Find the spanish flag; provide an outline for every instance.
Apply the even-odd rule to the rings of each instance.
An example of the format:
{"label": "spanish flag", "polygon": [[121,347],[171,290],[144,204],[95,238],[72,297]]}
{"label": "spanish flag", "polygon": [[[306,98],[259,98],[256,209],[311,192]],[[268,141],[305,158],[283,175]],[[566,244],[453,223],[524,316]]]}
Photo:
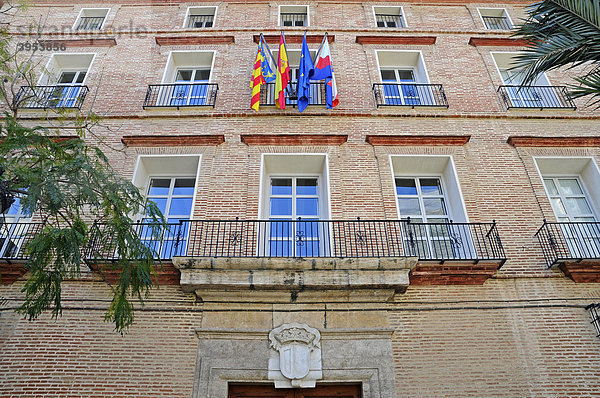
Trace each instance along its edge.
{"label": "spanish flag", "polygon": [[285,40],[282,32],[280,37],[279,52],[275,88],[275,97],[276,107],[280,109],[285,109],[286,98],[285,97],[285,90],[287,87],[290,80],[290,69],[288,63],[287,53],[286,51]]}

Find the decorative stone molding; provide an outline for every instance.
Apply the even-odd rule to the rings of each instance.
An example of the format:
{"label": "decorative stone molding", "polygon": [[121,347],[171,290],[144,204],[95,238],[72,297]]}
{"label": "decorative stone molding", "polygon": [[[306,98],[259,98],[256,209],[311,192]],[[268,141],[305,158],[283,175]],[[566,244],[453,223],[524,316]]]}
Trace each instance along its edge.
{"label": "decorative stone molding", "polygon": [[[272,383],[268,376],[268,360],[273,350],[268,346],[269,335],[273,330],[264,329],[194,328],[198,340],[198,351],[193,398],[226,397],[229,383]],[[327,329],[319,329],[320,335],[322,370],[322,378],[319,382],[324,384],[343,383],[361,383],[362,398],[396,398],[391,341],[393,329],[385,328]]]}
{"label": "decorative stone molding", "polygon": [[452,135],[448,136],[444,135],[367,135],[365,141],[374,146],[450,146],[462,146],[469,142],[471,135]]}
{"label": "decorative stone molding", "polygon": [[322,369],[320,335],[319,331],[305,324],[292,323],[282,325],[272,330],[269,334],[271,353],[268,363],[268,379],[275,381],[275,388],[314,388],[317,380],[322,379]]}

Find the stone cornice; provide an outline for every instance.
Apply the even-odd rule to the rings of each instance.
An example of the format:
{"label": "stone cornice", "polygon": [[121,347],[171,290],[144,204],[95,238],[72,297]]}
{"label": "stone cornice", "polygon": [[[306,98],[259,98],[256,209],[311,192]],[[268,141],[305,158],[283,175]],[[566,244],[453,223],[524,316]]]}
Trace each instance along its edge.
{"label": "stone cornice", "polygon": [[247,145],[340,145],[346,142],[348,138],[348,135],[326,134],[252,134],[250,135],[241,135],[241,141]]}
{"label": "stone cornice", "polygon": [[582,137],[551,137],[529,136],[510,136],[507,141],[508,144],[515,147],[600,147],[600,137],[596,136]]}
{"label": "stone cornice", "polygon": [[66,47],[111,47],[117,44],[115,38],[90,38],[86,39],[70,39],[48,40],[44,40],[39,43],[46,44],[56,44],[60,46],[63,45]]}
{"label": "stone cornice", "polygon": [[[328,329],[317,328],[320,333],[322,338],[329,340],[368,339],[390,339],[396,329],[392,328],[380,327],[382,328],[350,328]],[[196,336],[200,338],[236,340],[244,340],[267,339],[270,329],[250,329],[228,328],[206,328],[198,327],[194,329]]]}
{"label": "stone cornice", "polygon": [[468,44],[474,46],[499,46],[522,47],[528,43],[524,40],[517,39],[506,37],[470,37]]}
{"label": "stone cornice", "polygon": [[402,45],[432,45],[436,43],[436,36],[391,36],[369,35],[363,36],[356,36],[356,43],[361,44],[379,44]]}
{"label": "stone cornice", "polygon": [[229,35],[227,36],[179,36],[157,37],[155,39],[156,44],[161,46],[166,45],[201,45],[224,44],[233,44],[235,40],[234,36]]}
{"label": "stone cornice", "polygon": [[219,145],[225,141],[224,135],[142,135],[124,136],[121,141],[125,145],[129,147],[153,147],[176,146],[215,146]]}
{"label": "stone cornice", "polygon": [[371,145],[378,146],[461,146],[466,144],[470,139],[470,135],[435,136],[433,135],[367,135],[365,141]]}

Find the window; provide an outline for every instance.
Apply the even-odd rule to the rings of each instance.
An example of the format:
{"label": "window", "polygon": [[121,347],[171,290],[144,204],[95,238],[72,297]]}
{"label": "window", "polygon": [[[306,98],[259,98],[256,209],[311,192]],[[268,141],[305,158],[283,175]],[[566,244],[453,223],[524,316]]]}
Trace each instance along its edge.
{"label": "window", "polygon": [[600,172],[591,158],[536,158],[536,163],[540,172],[546,192],[557,221],[560,223],[555,231],[559,231],[562,236],[555,238],[558,245],[564,242],[570,256],[576,258],[600,258],[600,228],[598,208],[600,208]]}
{"label": "window", "polygon": [[[464,225],[467,221],[460,190],[451,158],[446,156],[405,156],[393,155],[391,159],[394,176],[394,185],[399,218],[403,220],[410,218],[410,223],[406,227],[404,235],[405,243],[405,252],[415,255],[422,259],[435,259],[472,258],[476,257],[471,231]],[[450,224],[451,220],[457,224]]]}
{"label": "window", "polygon": [[107,16],[110,10],[109,8],[83,8],[80,12],[73,27],[74,30],[101,30],[103,27]]}
{"label": "window", "polygon": [[0,258],[12,258],[19,257],[20,250],[30,230],[34,230],[31,227],[31,214],[25,213],[20,203],[20,199],[17,195],[15,201],[6,213],[0,216]]}
{"label": "window", "polygon": [[214,22],[216,15],[217,7],[189,7],[187,10],[184,27],[191,28],[210,28],[214,26]]}
{"label": "window", "polygon": [[158,156],[147,155],[139,158],[133,180],[134,184],[144,190],[148,199],[155,203],[164,215],[169,225],[164,231],[160,231],[159,235],[154,234],[146,219],[141,215],[138,229],[141,239],[163,259],[168,259],[185,253],[189,231],[189,224],[184,221],[192,219],[196,189],[196,184],[200,163],[200,155]]}
{"label": "window", "polygon": [[155,97],[153,98],[151,106],[168,106],[173,107],[214,105],[214,101],[216,97],[216,85],[210,84],[212,68],[214,57],[214,52],[210,51],[172,51],[169,56],[163,77],[163,84],[154,91]]}
{"label": "window", "polygon": [[234,385],[229,386],[228,398],[319,398],[329,397],[350,398],[357,398],[362,397],[361,385],[342,385],[318,386],[314,388],[294,389],[277,389],[272,386],[266,385]]}
{"label": "window", "polygon": [[300,5],[279,5],[279,22],[280,26],[295,27],[309,26],[309,19],[308,6]]}
{"label": "window", "polygon": [[513,26],[512,22],[505,9],[501,8],[477,8],[486,29],[491,30],[510,30]]}
{"label": "window", "polygon": [[550,84],[545,74],[539,75],[533,83],[527,86],[522,85],[523,79],[523,75],[510,69],[514,66],[514,58],[517,53],[492,53],[493,58],[503,82],[505,91],[502,91],[506,96],[505,100],[509,108],[558,108],[565,107],[557,92]]}
{"label": "window", "polygon": [[263,207],[261,211],[261,219],[268,219],[268,227],[264,228],[266,235],[260,239],[259,255],[286,257],[304,257],[323,256],[324,252],[329,245],[324,242],[324,237],[329,235],[325,225],[317,220],[327,219],[328,209],[327,205],[326,168],[326,160],[325,155],[265,155],[263,159]]}
{"label": "window", "polygon": [[420,52],[408,51],[377,51],[377,56],[382,84],[376,86],[382,89],[375,93],[379,105],[416,106],[445,106],[446,100],[440,85],[433,85],[429,84],[429,80],[423,60]]}
{"label": "window", "polygon": [[22,87],[20,92],[19,101],[19,106],[26,108],[80,108],[88,90],[84,84],[95,55],[96,54],[53,54],[50,58],[38,81],[38,85],[34,87]]}
{"label": "window", "polygon": [[391,28],[406,27],[406,23],[404,18],[403,9],[402,7],[394,7],[378,6],[374,6],[373,10],[377,27]]}

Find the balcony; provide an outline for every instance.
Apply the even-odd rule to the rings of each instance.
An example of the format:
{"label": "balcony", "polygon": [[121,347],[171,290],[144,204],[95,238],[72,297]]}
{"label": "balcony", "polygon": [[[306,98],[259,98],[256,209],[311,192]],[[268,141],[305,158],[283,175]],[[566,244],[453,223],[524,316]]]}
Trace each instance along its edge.
{"label": "balcony", "polygon": [[286,26],[290,27],[295,26],[307,26],[307,13],[284,13],[280,13],[280,18],[281,26]]}
{"label": "balcony", "polygon": [[378,83],[373,85],[373,90],[377,107],[384,106],[399,106],[415,108],[416,107],[439,107],[448,108],[448,103],[445,93],[441,84],[394,83]]}
{"label": "balcony", "polygon": [[[326,101],[325,82],[311,82],[310,89],[309,105],[326,105]],[[261,86],[260,99],[260,104],[266,106],[275,106],[275,83],[268,83]],[[297,104],[297,90],[298,82],[290,82],[285,90],[286,104],[287,105],[295,107]]]}
{"label": "balcony", "polygon": [[87,17],[81,16],[74,30],[100,30],[103,24],[105,17]]}
{"label": "balcony", "polygon": [[540,244],[546,263],[549,268],[557,265],[568,276],[577,282],[600,282],[600,222],[545,222],[535,235]]}
{"label": "balcony", "polygon": [[376,19],[377,27],[383,27],[392,28],[401,27],[405,27],[404,24],[402,15],[375,14]]}
{"label": "balcony", "polygon": [[175,83],[169,84],[149,85],[144,101],[143,108],[158,108],[173,107],[178,109],[182,107],[204,107],[208,106],[215,107],[218,89],[218,84],[208,83]]}
{"label": "balcony", "polygon": [[213,26],[213,23],[214,15],[191,15],[188,17],[187,26],[189,28],[209,28]]}
{"label": "balcony", "polygon": [[[355,220],[349,221],[327,220],[189,220],[161,227],[140,223],[132,225],[142,240],[156,252],[157,259],[168,260],[174,257],[281,258],[362,258],[415,257],[422,261],[442,262],[455,260],[477,262],[484,260],[496,260],[504,262],[505,254],[495,223],[415,223],[408,220]],[[112,234],[104,229],[103,224],[95,224],[91,236],[87,257],[106,260],[115,260],[116,243]]]}
{"label": "balcony", "polygon": [[498,17],[496,16],[482,16],[484,23],[486,28],[490,30],[511,30],[512,26],[509,19],[503,16]]}
{"label": "balcony", "polygon": [[89,90],[87,86],[81,85],[56,85],[54,86],[21,86],[17,94],[14,99],[14,103],[21,109],[59,109],[63,108],[68,109],[80,109]]}
{"label": "balcony", "polygon": [[586,260],[595,260],[600,262],[600,222],[544,222],[543,226],[537,231],[536,236],[541,246],[548,267],[567,261],[575,261],[580,262]]}
{"label": "balcony", "polygon": [[43,223],[29,222],[5,223],[0,218],[0,260],[8,262],[25,262],[28,258],[27,251],[25,250],[26,246],[42,229],[44,225]]}
{"label": "balcony", "polygon": [[571,109],[575,111],[576,107],[569,94],[565,86],[531,86],[505,85],[499,87],[497,91],[499,94],[507,109],[519,108],[526,109]]}

